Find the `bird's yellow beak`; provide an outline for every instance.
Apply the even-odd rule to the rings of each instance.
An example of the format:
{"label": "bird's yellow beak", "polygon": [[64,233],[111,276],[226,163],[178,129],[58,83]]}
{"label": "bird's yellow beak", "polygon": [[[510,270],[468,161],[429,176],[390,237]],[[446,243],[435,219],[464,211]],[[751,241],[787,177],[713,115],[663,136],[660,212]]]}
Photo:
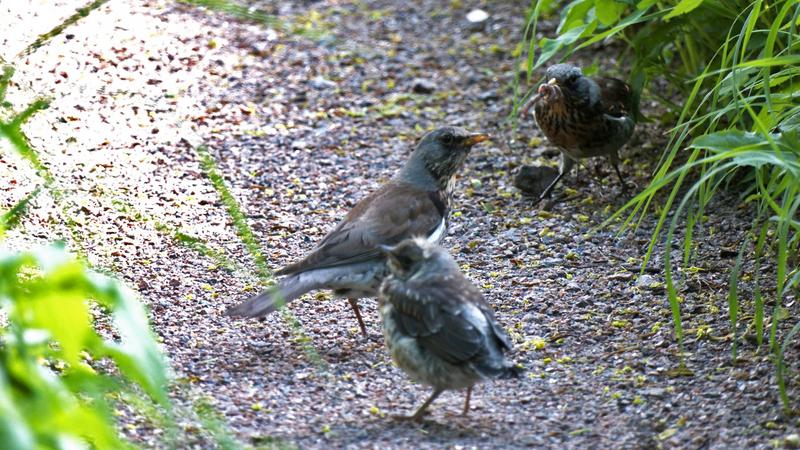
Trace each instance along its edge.
{"label": "bird's yellow beak", "polygon": [[464,141],[464,145],[468,146],[472,146],[476,144],[490,139],[490,135],[483,133],[471,133]]}
{"label": "bird's yellow beak", "polygon": [[552,78],[546,83],[549,85],[556,85],[558,84],[556,78]]}

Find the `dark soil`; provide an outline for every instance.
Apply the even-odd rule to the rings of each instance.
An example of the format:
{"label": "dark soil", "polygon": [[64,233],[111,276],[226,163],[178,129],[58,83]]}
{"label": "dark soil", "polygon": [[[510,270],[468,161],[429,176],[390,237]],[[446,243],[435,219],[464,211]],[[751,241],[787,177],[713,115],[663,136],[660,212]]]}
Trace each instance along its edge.
{"label": "dark soil", "polygon": [[[752,266],[739,289],[743,306],[738,359],[733,363],[727,301],[729,271],[753,217],[734,192],[722,193],[710,204],[697,235],[696,254],[679,287],[686,339],[682,353],[676,342],[664,284],[663,247],[658,247],[644,275],[638,272],[657,218],[649,211],[637,230],[617,236],[614,228],[591,232],[633,195],[622,190],[611,167],[599,160],[587,163],[555,190],[557,201],[541,206],[514,188],[514,176],[523,164],[555,164],[558,156],[528,117],[515,129],[507,120],[513,100],[514,48],[520,39],[526,3],[489,2],[489,23],[481,30],[470,29],[464,17],[477,2],[324,1],[252,3],[254,8],[278,15],[284,26],[272,27],[232,15],[173,3],[116,1],[98,9],[28,57],[15,56],[31,39],[59,22],[19,15],[39,26],[5,39],[3,58],[19,70],[8,99],[20,107],[36,95],[52,96],[53,106],[34,117],[25,131],[67,195],[62,211],[44,194],[19,227],[7,233],[4,245],[19,249],[70,236],[63,216],[76,220],[77,236],[66,239],[74,251],[84,250],[95,266],[112,270],[140,292],[178,380],[173,395],[178,405],[210,404],[238,440],[253,447],[277,442],[304,448],[517,448],[765,448],[793,444],[799,423],[781,413],[772,361],[766,346],[756,347],[752,329],[744,329],[752,314]],[[347,302],[312,294],[290,307],[310,340],[304,343],[279,315],[251,321],[229,320],[221,312],[260,289],[256,265],[200,164],[194,145],[206,145],[243,210],[271,269],[302,257],[359,199],[394,174],[424,131],[449,123],[493,134],[493,140],[473,150],[459,183],[451,229],[444,243],[491,303],[517,346],[513,357],[529,370],[524,378],[478,386],[469,416],[459,416],[463,392],[442,394],[423,425],[395,421],[389,416],[413,411],[430,392],[396,369],[384,348],[374,299],[361,300],[371,336],[362,338]],[[646,186],[665,139],[658,108],[646,99],[642,109],[655,121],[641,127],[623,153],[623,173],[639,188]],[[15,179],[0,207],[6,208],[35,188],[36,176],[20,158],[4,150],[0,163],[3,179]],[[163,430],[125,409],[123,432],[141,446],[158,446]],[[612,45],[582,54],[579,64],[598,63],[603,73],[625,76],[616,59],[621,49]],[[187,434],[181,447],[216,447],[201,420],[189,415],[178,423]],[[196,236],[232,262],[229,266],[173,239],[171,228]],[[50,13],[63,18],[75,11],[72,2],[57,2]],[[789,376],[790,398],[796,398],[794,362]],[[792,295],[784,302],[793,317],[797,309]],[[120,207],[121,202],[146,215],[143,219]],[[671,258],[680,262],[683,249],[675,245]],[[552,34],[556,24],[546,22],[542,32]],[[320,361],[303,349],[312,345]],[[790,345],[789,362],[798,351]]]}

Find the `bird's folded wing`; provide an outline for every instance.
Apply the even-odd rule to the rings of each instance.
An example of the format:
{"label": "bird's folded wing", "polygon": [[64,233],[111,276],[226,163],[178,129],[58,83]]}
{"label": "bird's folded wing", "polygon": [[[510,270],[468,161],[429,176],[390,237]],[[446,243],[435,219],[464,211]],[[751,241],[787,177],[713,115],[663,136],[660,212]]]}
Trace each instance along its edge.
{"label": "bird's folded wing", "polygon": [[302,260],[277,272],[279,275],[366,261],[380,256],[379,245],[394,245],[406,238],[420,236],[428,236],[440,225],[446,214],[446,202],[439,193],[420,190],[410,186],[397,184],[389,184],[362,199],[337,226],[334,230],[322,239],[314,250]]}
{"label": "bird's folded wing", "polygon": [[487,337],[484,332],[487,321],[491,321],[475,303],[483,301],[480,294],[466,279],[450,279],[442,283],[404,283],[404,286],[389,290],[388,299],[394,307],[395,321],[402,332],[411,337],[416,338],[419,345],[439,358],[452,364],[465,363],[484,351]]}
{"label": "bird's folded wing", "polygon": [[[490,323],[495,338],[499,344],[501,348],[508,351],[512,351],[513,347],[510,339],[507,333],[495,319],[492,311]],[[488,304],[487,307],[488,310]]]}
{"label": "bird's folded wing", "polygon": [[617,117],[624,115],[630,115],[633,111],[633,93],[631,87],[626,83],[618,79],[609,77],[597,77],[592,79],[599,85],[603,107],[603,112],[612,116]]}

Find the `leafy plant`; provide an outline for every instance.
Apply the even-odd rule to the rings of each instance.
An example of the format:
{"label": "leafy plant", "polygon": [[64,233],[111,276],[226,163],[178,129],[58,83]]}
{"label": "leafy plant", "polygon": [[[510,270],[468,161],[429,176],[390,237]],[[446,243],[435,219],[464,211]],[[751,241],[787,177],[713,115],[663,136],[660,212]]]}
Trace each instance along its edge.
{"label": "leafy plant", "polygon": [[[637,226],[663,190],[669,191],[659,208],[657,224],[642,265],[647,265],[659,240],[664,237],[664,248],[671,249],[678,230],[683,230],[681,267],[687,267],[693,256],[693,237],[709,202],[722,186],[736,186],[741,192],[741,203],[752,206],[756,216],[749,239],[745,239],[731,273],[728,299],[730,327],[737,336],[740,304],[738,289],[744,260],[754,261],[753,326],[760,346],[763,339],[766,303],[760,277],[768,257],[774,264],[775,291],[769,331],[769,345],[775,357],[780,396],[785,407],[789,407],[783,375],[783,351],[777,336],[779,322],[788,316],[782,302],[800,283],[797,255],[800,250],[800,223],[797,218],[800,204],[800,139],[800,104],[796,95],[800,87],[800,42],[797,31],[800,20],[800,3],[795,1],[729,0],[575,0],[562,9],[557,37],[535,40],[538,18],[552,6],[552,1],[532,1],[523,44],[527,52],[528,81],[536,70],[558,57],[564,59],[576,52],[611,37],[626,42],[621,54],[631,68],[631,82],[637,92],[646,91],[647,81],[657,78],[667,81],[672,90],[654,89],[646,93],[659,99],[677,121],[650,185],[615,213],[604,225],[624,217],[622,229]],[[676,338],[682,343],[681,315],[676,286],[679,281],[669,250],[664,253],[667,291],[672,311]],[[798,329],[797,325],[785,338],[790,340]],[[732,351],[735,358],[737,347],[735,338]]]}
{"label": "leafy plant", "polygon": [[[121,383],[135,383],[161,405],[167,407],[169,403],[164,389],[167,379],[165,363],[150,332],[144,310],[131,292],[117,281],[89,271],[59,248],[48,248],[28,253],[0,252],[0,303],[9,323],[0,330],[0,440],[5,448],[82,448],[87,443],[95,448],[119,448],[124,446],[117,433],[107,395],[118,390]],[[113,318],[114,332],[119,338],[103,337],[93,329],[92,305],[108,310]],[[106,361],[114,362],[119,376],[109,376]]]}
{"label": "leafy plant", "polygon": [[[86,269],[84,265],[68,256],[61,248],[46,248],[34,252],[16,253],[0,249],[0,370],[0,448],[119,448],[129,446],[119,438],[109,400],[137,386],[169,413],[170,404],[166,395],[167,368],[149,328],[144,310],[131,291],[115,280]],[[44,189],[58,204],[65,199],[55,179],[30,145],[21,127],[33,114],[47,106],[47,101],[38,99],[22,112],[0,121],[0,138],[5,138],[17,152],[29,161],[43,180],[42,184],[0,216],[0,239],[4,231],[17,225],[35,197]],[[95,332],[92,311],[96,306],[109,312],[114,328],[104,327],[106,338]],[[7,65],[0,76],[0,107],[10,112],[12,105],[2,100],[14,70]],[[67,224],[74,224],[61,206]],[[69,226],[74,236],[76,228]]]}
{"label": "leafy plant", "polygon": [[[41,182],[7,211],[0,211],[0,240],[4,232],[19,225],[39,193],[53,198],[62,223],[66,224],[71,236],[70,245],[80,261],[72,260],[59,248],[16,254],[0,248],[0,448],[123,448],[131,446],[118,435],[115,406],[124,405],[131,408],[159,430],[159,444],[169,448],[182,448],[198,440],[197,432],[182,433],[175,419],[202,423],[201,437],[207,444],[227,448],[242,448],[210,404],[188,397],[189,406],[173,406],[166,397],[167,367],[151,333],[143,309],[130,291],[115,280],[89,270],[85,265],[87,256],[82,247],[82,233],[70,214],[71,200],[37,150],[31,146],[22,128],[28,119],[49,105],[48,99],[38,98],[19,112],[4,98],[15,70],[9,65],[0,65],[0,136],[36,170]],[[152,223],[158,231],[230,269],[238,267],[203,241],[137,211],[124,199],[117,198],[111,201],[122,212],[137,220]],[[28,46],[20,55],[33,52],[108,0],[94,0]],[[174,387],[186,401],[187,388],[178,385]],[[93,315],[98,308],[110,314],[112,328],[107,314]]]}

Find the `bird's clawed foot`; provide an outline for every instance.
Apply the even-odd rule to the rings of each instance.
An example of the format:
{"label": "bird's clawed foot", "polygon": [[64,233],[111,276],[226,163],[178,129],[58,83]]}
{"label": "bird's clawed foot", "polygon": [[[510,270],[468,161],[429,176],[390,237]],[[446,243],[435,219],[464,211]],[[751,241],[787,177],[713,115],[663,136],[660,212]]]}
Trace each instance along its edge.
{"label": "bird's clawed foot", "polygon": [[382,334],[378,333],[371,333],[367,332],[367,334],[360,334],[357,339],[363,344],[367,345],[370,344],[382,344],[384,339]]}
{"label": "bird's clawed foot", "polygon": [[543,211],[548,211],[552,209],[554,205],[565,201],[570,197],[564,193],[559,193],[561,194],[546,196],[548,197],[540,197],[537,204],[539,209]]}
{"label": "bird's clawed foot", "polygon": [[621,193],[626,196],[635,195],[639,188],[639,187],[635,182],[631,181],[626,181],[620,180],[620,185]]}
{"label": "bird's clawed foot", "polygon": [[423,422],[425,416],[429,412],[425,411],[419,412],[412,415],[402,415],[400,414],[389,416],[394,420],[401,422],[414,422],[419,423]]}
{"label": "bird's clawed foot", "polygon": [[556,202],[553,198],[549,197],[540,197],[538,200],[537,205],[539,210],[545,211],[549,211],[554,206]]}
{"label": "bird's clawed foot", "polygon": [[400,415],[392,416],[394,420],[401,420],[408,421],[421,422],[424,416],[427,412],[427,410],[430,405],[443,391],[442,389],[436,389],[431,395],[417,410],[413,415],[409,416]]}
{"label": "bird's clawed foot", "polygon": [[619,169],[619,168],[618,164],[613,164],[616,173],[619,180],[622,191],[622,193],[627,195],[630,192],[629,189],[634,189],[637,187],[634,185],[630,185],[626,182]]}

